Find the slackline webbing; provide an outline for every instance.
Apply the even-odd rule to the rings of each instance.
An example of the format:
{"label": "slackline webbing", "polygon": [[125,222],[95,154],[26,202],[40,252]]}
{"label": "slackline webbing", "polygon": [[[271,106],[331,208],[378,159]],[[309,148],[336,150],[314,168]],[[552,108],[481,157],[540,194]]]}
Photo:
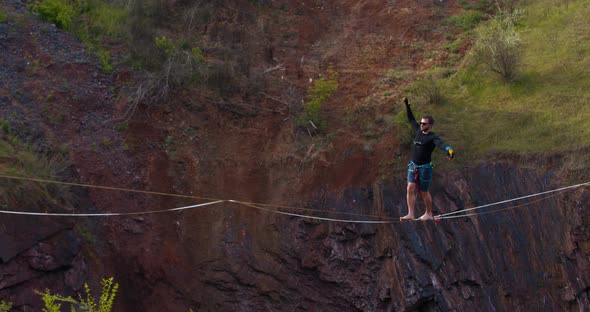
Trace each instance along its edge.
{"label": "slackline webbing", "polygon": [[[43,212],[30,212],[20,211],[0,210],[0,214],[26,215],[35,216],[87,217],[120,216],[150,214],[179,211],[228,202],[239,204],[259,210],[289,216],[335,222],[374,224],[380,224],[399,223],[400,221],[388,217],[348,213],[340,213],[347,214],[369,217],[385,218],[390,220],[360,220],[342,219],[313,216],[282,211],[276,209],[264,208],[271,207],[305,210],[317,212],[332,213],[339,213],[338,212],[305,208],[284,206],[231,200],[218,199],[188,195],[176,194],[161,192],[137,190],[133,189],[103,186],[57,181],[44,179],[21,177],[0,174],[0,178],[23,180],[44,183],[49,183],[92,188],[158,195],[197,199],[207,199],[212,201],[204,203],[168,209],[156,210],[137,212],[116,212],[94,213],[65,213]],[[443,219],[450,219],[473,216],[481,214],[485,214],[513,209],[528,205],[558,195],[558,193],[566,190],[590,185],[590,181],[578,184],[510,199],[497,202],[437,215],[433,217],[435,221],[439,221]],[[465,212],[478,210],[484,208],[552,193],[556,193],[538,200],[511,207],[484,212],[464,214]]]}

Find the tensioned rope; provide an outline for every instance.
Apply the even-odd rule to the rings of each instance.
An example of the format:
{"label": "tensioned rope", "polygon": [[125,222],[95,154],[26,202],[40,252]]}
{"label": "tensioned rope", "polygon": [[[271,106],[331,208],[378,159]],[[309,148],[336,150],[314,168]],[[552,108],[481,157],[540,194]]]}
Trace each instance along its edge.
{"label": "tensioned rope", "polygon": [[151,214],[167,212],[178,211],[216,204],[220,203],[225,201],[214,201],[210,202],[187,206],[174,208],[171,209],[155,210],[139,212],[118,212],[96,213],[63,213],[41,212],[28,212],[14,211],[0,210],[0,213],[7,214],[27,215],[40,216],[51,216],[74,217],[87,217],[120,216],[136,215],[145,214]]}
{"label": "tensioned rope", "polygon": [[36,178],[28,177],[23,177],[8,175],[0,174],[0,178],[3,178],[15,180],[21,180],[53,184],[58,184],[72,186],[109,190],[128,192],[155,195],[177,197],[181,198],[200,199],[207,200],[216,201],[221,199],[188,195],[176,194],[163,192],[153,191],[139,190],[127,188],[104,186],[87,184],[68,182]]}
{"label": "tensioned rope", "polygon": [[[292,209],[309,210],[319,212],[323,212],[340,213],[335,211],[317,210],[313,209],[247,202],[232,200],[217,199],[205,197],[149,191],[94,185],[58,181],[34,178],[30,178],[6,175],[0,174],[0,178],[34,181],[36,182],[68,185],[73,186],[112,190],[158,195],[179,197],[183,198],[204,199],[212,200],[211,202],[169,209],[138,212],[86,213],[50,213],[32,212],[10,211],[0,210],[0,213],[10,214],[33,215],[58,216],[76,216],[80,217],[103,216],[115,216],[157,213],[185,210],[225,202],[229,202],[241,204],[256,209],[284,215],[328,221],[337,222],[376,224],[399,223],[399,220],[373,220],[355,220],[318,217],[281,211],[262,207],[275,207]],[[454,216],[456,214],[467,212],[524,199],[557,192],[584,186],[590,185],[590,181],[574,185],[529,195],[475,207],[442,214],[434,216],[435,221],[439,221],[443,219],[448,219],[471,216],[480,214],[489,213],[512,209],[531,204],[554,196],[551,196],[532,202],[527,203],[512,207],[481,213],[473,213]],[[356,214],[354,215],[386,218],[388,217]]]}
{"label": "tensioned rope", "polygon": [[[438,215],[434,216],[434,220],[439,221],[443,219],[453,219],[466,217],[483,215],[488,214],[511,210],[525,206],[526,206],[552,198],[557,196],[561,194],[562,193],[554,193],[552,194],[547,196],[536,200],[521,204],[515,206],[497,209],[488,211],[480,212],[474,212],[461,215],[453,215],[442,218],[438,218]],[[460,211],[464,211],[466,210],[462,210]]]}
{"label": "tensioned rope", "polygon": [[[203,204],[200,206],[215,204],[228,201],[229,200],[215,198],[180,194],[154,191],[139,190],[135,189],[116,187],[77,183],[52,180],[29,177],[23,177],[10,175],[0,174],[0,178],[29,181],[42,183],[57,184],[80,187],[136,193],[183,198],[209,200],[213,202]],[[192,206],[188,206],[181,209],[177,208],[162,210],[139,212],[117,213],[104,213],[84,214],[62,213],[36,213],[24,212],[20,213],[16,211],[6,211],[0,210],[0,213],[14,214],[33,215],[62,216],[101,216],[124,215],[131,215],[155,213],[188,209],[193,208]],[[235,203],[250,204],[261,206],[307,211],[322,213],[345,215],[376,218],[393,219],[389,217],[365,214],[314,209],[288,206],[238,201],[234,201]],[[279,210],[265,209],[269,211],[277,211]]]}
{"label": "tensioned rope", "polygon": [[[233,201],[242,204],[249,204],[254,205],[260,207],[270,207],[288,209],[305,211],[309,211],[319,213],[327,213],[345,215],[356,216],[367,217],[378,218],[389,219],[394,220],[394,218],[383,216],[369,214],[365,214],[348,212],[343,212],[327,210],[316,209],[299,207],[288,206],[272,204],[256,203],[252,202],[240,201]],[[273,211],[277,211],[279,210],[267,209]]]}
{"label": "tensioned rope", "polygon": [[[237,203],[254,208],[259,210],[272,212],[273,213],[297,217],[305,218],[328,221],[337,222],[355,223],[374,224],[387,224],[400,223],[400,220],[394,220],[392,217],[390,221],[384,221],[358,220],[336,219],[332,218],[318,217],[298,214],[275,210],[268,209],[260,207],[254,204],[230,200],[228,201]],[[461,215],[455,215],[443,218],[446,219],[452,219],[487,214],[510,210],[533,204],[556,196],[561,193],[555,193],[546,197],[522,204],[516,206],[489,211],[477,213],[473,213]],[[434,216],[434,221],[439,221],[443,219],[438,216]]]}
{"label": "tensioned rope", "polygon": [[[520,200],[543,195],[562,191],[566,190],[590,185],[590,182],[582,183],[552,190],[541,192],[516,198],[506,200],[488,204],[478,206],[471,208],[456,211],[437,215],[433,218],[438,219],[451,219],[447,216],[450,216],[471,211],[482,209],[487,207],[494,206],[502,204]],[[462,215],[459,217],[464,217],[468,215]]]}
{"label": "tensioned rope", "polygon": [[254,204],[231,200],[227,201],[240,204],[260,210],[274,213],[284,215],[305,218],[327,221],[335,222],[352,223],[375,224],[380,224],[399,223],[399,220],[391,220],[387,221],[383,220],[358,220],[340,219],[321,217],[312,216],[292,213],[260,207]]}

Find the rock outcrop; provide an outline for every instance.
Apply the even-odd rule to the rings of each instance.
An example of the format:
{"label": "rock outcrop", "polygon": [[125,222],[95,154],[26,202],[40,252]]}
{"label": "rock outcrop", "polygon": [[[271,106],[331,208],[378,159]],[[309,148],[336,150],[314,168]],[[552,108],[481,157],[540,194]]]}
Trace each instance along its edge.
{"label": "rock outcrop", "polygon": [[[330,311],[409,311],[522,310],[533,307],[554,310],[584,310],[589,307],[588,288],[590,281],[588,261],[588,241],[583,229],[587,218],[581,212],[587,205],[590,189],[577,189],[556,195],[512,203],[479,211],[480,215],[433,222],[410,222],[379,225],[337,223],[281,216],[271,217],[272,222],[257,222],[259,212],[228,212],[225,218],[230,219],[216,236],[225,236],[215,244],[208,244],[220,254],[215,261],[205,259],[199,263],[200,281],[194,285],[199,298],[200,308],[206,310],[284,311],[289,310]],[[538,175],[535,171],[500,165],[485,165],[459,172],[446,172],[435,176],[434,201],[439,213],[448,212],[540,192],[558,187],[555,177]],[[352,213],[361,212],[395,218],[405,212],[404,182],[397,180],[363,189],[350,189],[340,196],[332,195],[319,209]]]}

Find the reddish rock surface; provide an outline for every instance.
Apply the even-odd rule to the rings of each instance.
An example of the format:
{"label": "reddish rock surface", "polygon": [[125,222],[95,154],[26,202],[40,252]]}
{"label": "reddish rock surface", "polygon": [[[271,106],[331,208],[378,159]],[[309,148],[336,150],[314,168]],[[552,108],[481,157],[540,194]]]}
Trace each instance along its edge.
{"label": "reddish rock surface", "polygon": [[[391,133],[385,133],[371,150],[365,146],[357,126],[346,124],[342,117],[346,110],[365,107],[364,101],[387,69],[418,69],[430,66],[422,51],[443,42],[442,21],[458,9],[457,1],[363,1],[222,1],[208,25],[198,30],[208,43],[217,43],[232,55],[225,62],[244,65],[235,75],[245,80],[257,80],[268,95],[287,100],[287,106],[264,95],[235,92],[219,98],[199,90],[180,92],[160,107],[140,108],[121,132],[112,121],[125,113],[124,101],[116,97],[127,82],[136,78],[129,70],[104,75],[95,60],[73,36],[28,16],[21,24],[13,20],[0,24],[0,111],[23,140],[31,140],[49,150],[66,143],[73,174],[68,179],[76,182],[308,208],[316,211],[284,210],[331,218],[358,217],[342,213],[384,216],[394,220],[405,212],[405,156],[395,156],[401,148]],[[587,214],[590,192],[589,188],[573,190],[517,209],[432,223],[407,222],[382,225],[336,223],[278,215],[230,203],[187,211],[143,216],[76,219],[2,216],[0,222],[0,299],[14,302],[15,311],[40,310],[42,303],[34,288],[73,296],[87,280],[97,290],[100,278],[112,276],[121,284],[114,311],[267,311],[443,311],[547,309],[581,311],[590,309],[590,238]],[[432,192],[437,213],[448,212],[552,189],[570,183],[550,170],[525,169],[522,161],[504,161],[436,171]],[[291,117],[309,85],[309,81],[332,64],[340,74],[340,90],[327,109],[331,129],[337,137],[323,146],[294,132]],[[74,189],[79,198],[78,212],[141,211],[172,208],[194,203],[185,199],[92,189]],[[380,180],[381,162],[392,161],[387,177]],[[13,12],[22,12],[20,1],[9,1]],[[264,76],[264,70],[280,64],[285,68]],[[510,208],[526,202],[514,202],[497,208]],[[378,113],[389,108],[380,105],[373,109]],[[590,177],[587,171],[578,174],[579,179]],[[23,210],[36,207],[9,207]]]}

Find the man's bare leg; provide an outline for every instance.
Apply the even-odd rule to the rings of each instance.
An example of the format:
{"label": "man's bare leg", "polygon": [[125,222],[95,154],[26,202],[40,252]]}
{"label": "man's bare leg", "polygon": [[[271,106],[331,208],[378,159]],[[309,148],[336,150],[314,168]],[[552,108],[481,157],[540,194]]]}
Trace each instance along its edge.
{"label": "man's bare leg", "polygon": [[416,192],[416,183],[408,183],[407,188],[407,196],[408,214],[405,216],[400,218],[400,221],[414,220],[414,212],[417,195]]}
{"label": "man's bare leg", "polygon": [[426,212],[419,219],[420,221],[424,221],[433,219],[432,208],[432,198],[429,192],[427,191],[425,192],[420,192],[422,197],[424,201],[425,207]]}

